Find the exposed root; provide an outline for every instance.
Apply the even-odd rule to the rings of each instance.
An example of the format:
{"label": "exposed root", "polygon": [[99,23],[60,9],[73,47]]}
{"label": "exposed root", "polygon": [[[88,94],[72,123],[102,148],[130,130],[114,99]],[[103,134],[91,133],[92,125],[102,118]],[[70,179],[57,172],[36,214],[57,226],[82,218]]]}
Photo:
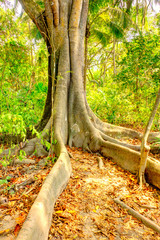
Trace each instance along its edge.
{"label": "exposed root", "polygon": [[0,155],[0,158],[4,158],[10,160],[19,156],[21,150],[23,150],[25,152],[26,156],[30,156],[34,155],[38,157],[43,156],[48,156],[48,153],[44,148],[39,139],[35,138],[28,141],[26,141],[23,148],[19,147],[19,145],[18,145],[13,148],[7,149],[3,151]]}
{"label": "exposed root", "polygon": [[48,156],[48,153],[44,148],[39,139],[38,140],[37,142],[36,140],[35,147],[35,151],[34,155],[38,157],[44,156]]}
{"label": "exposed root", "polygon": [[160,144],[156,146],[156,145],[153,146],[152,144],[150,147],[150,152],[154,154],[156,154],[160,153]]}
{"label": "exposed root", "polygon": [[[141,140],[143,135],[141,134],[143,133],[140,133],[134,130],[127,128],[114,125],[113,125],[107,123],[103,123],[101,129],[100,127],[101,131],[102,131],[106,134],[113,137],[119,138],[124,137],[128,137],[133,139],[137,138],[137,139]],[[155,141],[155,139],[160,137],[160,133],[158,132],[153,132],[155,133],[150,133],[149,135],[148,142],[151,143]]]}
{"label": "exposed root", "polygon": [[16,161],[15,159],[15,164],[21,165],[24,164],[30,164],[34,165],[35,164],[35,160],[27,159],[23,159],[22,161],[18,159]]}
{"label": "exposed root", "polygon": [[28,239],[32,240],[37,239],[41,240],[48,239],[48,234],[51,222],[54,205],[58,197],[64,189],[70,177],[71,171],[71,167],[70,162],[67,151],[62,145],[62,147],[60,151],[60,155],[56,163],[44,182],[42,187],[29,213],[27,218],[24,223],[16,239],[19,240],[28,240]]}
{"label": "exposed root", "polygon": [[15,155],[17,152],[19,148],[19,146],[15,146],[14,148],[6,149],[0,154],[0,160],[2,158],[9,159],[11,157],[15,156]]}
{"label": "exposed root", "polygon": [[21,151],[25,152],[25,155],[28,156],[32,156],[34,155],[38,157],[43,156],[48,156],[48,152],[45,150],[43,145],[41,142],[41,140],[45,140],[45,139],[49,138],[49,132],[51,121],[49,120],[41,134],[41,139],[40,139],[36,137],[30,140],[26,140],[25,142],[20,142],[20,144],[15,146],[8,149],[5,149],[0,155],[0,159],[4,159],[9,161],[9,164],[13,164],[18,163],[17,157],[19,156],[20,152]]}
{"label": "exposed root", "polygon": [[[140,145],[136,145],[128,144],[124,142],[122,142],[105,134],[102,132],[101,131],[101,135],[104,140],[110,142],[117,144],[121,146],[127,147],[128,148],[139,152],[141,151],[141,147]],[[160,146],[156,145],[152,145],[150,149],[151,154],[152,153],[154,154],[158,153],[156,154],[160,153]]]}
{"label": "exposed root", "polygon": [[136,174],[138,170],[139,166],[140,157],[140,153],[131,149],[127,148],[123,146],[117,145],[117,144],[104,141],[102,141],[101,152],[104,156],[109,157],[110,157],[119,165],[126,170],[132,171],[131,172]]}
{"label": "exposed root", "polygon": [[[134,139],[136,138],[140,140],[142,139],[143,134],[132,129],[118,126],[101,121],[92,111],[89,106],[87,102],[86,101],[86,105],[89,116],[90,116],[95,127],[105,134],[111,137],[118,138],[126,137]],[[148,141],[150,143],[154,142],[156,138],[160,138],[160,132],[156,132],[152,133],[152,132],[149,134]]]}
{"label": "exposed root", "polygon": [[[90,132],[89,145],[89,149],[94,152],[100,152],[104,157],[108,157],[110,158],[120,166],[124,169],[129,171],[137,175],[138,175],[140,160],[141,155],[139,151],[136,151],[130,147],[134,147],[134,146],[120,142],[119,141],[107,136],[103,133],[102,132],[97,130],[95,128],[91,135],[91,133]],[[145,174],[147,181],[151,183],[157,187],[160,188],[160,162],[153,158],[148,157],[147,162],[147,166]],[[135,145],[135,149],[139,150],[139,146],[138,145],[137,149]]]}
{"label": "exposed root", "polygon": [[[45,5],[45,12],[42,23],[37,9],[34,4],[30,13],[30,8],[35,1],[21,1],[23,7],[33,21],[37,23],[46,42],[49,54],[48,59],[48,73],[49,79],[47,99],[42,120],[37,128],[42,132],[32,139],[25,142],[22,149],[19,145],[13,149],[4,151],[0,156],[0,158],[6,155],[16,157],[21,149],[28,155],[45,156],[49,154],[43,147],[44,141],[49,140],[49,133],[51,131],[51,120],[54,132],[53,137],[55,141],[54,151],[58,159],[43,185],[39,194],[29,213],[28,217],[16,240],[35,240],[33,239],[43,240],[47,239],[55,201],[66,185],[69,179],[71,172],[70,160],[65,146],[69,139],[69,144],[94,152],[98,151],[105,156],[110,157],[123,168],[129,170],[130,172],[137,173],[139,167],[140,155],[136,147],[128,144],[122,143],[112,138],[113,137],[119,138],[123,136],[134,138],[142,139],[142,134],[130,129],[120,127],[105,123],[99,120],[90,109],[85,99],[84,82],[84,68],[83,64],[84,60],[84,39],[86,31],[86,27],[89,1],[65,1],[59,0],[60,8],[56,7],[56,16],[54,8],[54,17],[48,0],[44,1]],[[154,185],[160,187],[160,163],[148,160],[150,167],[148,167],[148,177]],[[150,138],[156,137],[153,133]],[[48,119],[52,114],[52,119]],[[45,26],[42,24],[45,20]],[[57,56],[55,60],[53,56]],[[154,174],[154,181],[152,176]]]}
{"label": "exposed root", "polygon": [[110,142],[117,144],[121,146],[123,146],[136,151],[140,151],[141,147],[138,145],[133,145],[122,142],[117,140],[113,138],[108,136],[102,132],[101,135],[104,140]]}

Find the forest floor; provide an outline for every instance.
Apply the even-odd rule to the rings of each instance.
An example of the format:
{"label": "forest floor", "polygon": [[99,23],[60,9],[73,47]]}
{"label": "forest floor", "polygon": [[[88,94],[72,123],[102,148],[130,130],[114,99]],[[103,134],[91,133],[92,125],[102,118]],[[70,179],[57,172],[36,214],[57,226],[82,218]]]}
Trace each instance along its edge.
{"label": "forest floor", "polygon": [[[97,160],[97,154],[93,154],[83,151],[79,148],[68,149],[72,156],[71,160],[72,166],[72,174],[67,186],[58,199],[56,203],[53,215],[51,228],[49,234],[49,240],[93,239],[107,239],[111,240],[126,239],[145,239],[150,240],[155,239],[160,240],[160,235],[151,229],[145,226],[114,201],[115,198],[120,197],[122,201],[132,208],[160,226],[160,191],[152,186],[146,186],[140,190],[135,176],[119,167],[109,159],[101,157],[104,167],[100,170]],[[5,180],[7,176],[11,176],[7,181],[0,185],[0,240],[11,240],[15,239],[27,215],[29,210],[35,199],[39,191],[44,180],[53,166],[52,160],[36,159],[34,165],[29,164],[4,167],[0,165],[0,181]]]}

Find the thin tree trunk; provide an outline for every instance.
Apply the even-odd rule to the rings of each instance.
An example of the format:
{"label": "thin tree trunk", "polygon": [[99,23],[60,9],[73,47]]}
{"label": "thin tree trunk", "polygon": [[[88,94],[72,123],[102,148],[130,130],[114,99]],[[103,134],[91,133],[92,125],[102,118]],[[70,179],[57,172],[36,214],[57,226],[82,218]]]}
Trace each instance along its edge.
{"label": "thin tree trunk", "polygon": [[30,92],[32,88],[32,84],[34,83],[35,79],[35,73],[33,69],[34,67],[33,53],[33,49],[31,37],[31,27],[30,18],[29,21],[28,26],[29,30],[29,34],[30,48],[30,63],[32,67],[32,73],[29,85],[29,92]]}
{"label": "thin tree trunk", "polygon": [[[55,72],[55,68],[53,65],[52,76],[52,81],[51,96],[51,146],[50,153],[53,158],[54,149],[53,148],[53,125],[54,109],[54,84],[55,78],[54,80]],[[54,65],[55,62],[55,52],[56,51],[52,50],[52,59]]]}
{"label": "thin tree trunk", "polygon": [[113,72],[115,77],[116,73],[116,40],[114,36],[113,37],[113,63],[114,71]]}
{"label": "thin tree trunk", "polygon": [[84,89],[86,92],[86,87],[87,73],[88,61],[87,57],[88,49],[88,44],[89,30],[89,26],[87,27],[86,28],[85,43],[85,56],[84,71]]}
{"label": "thin tree trunk", "polygon": [[142,185],[145,181],[145,177],[144,175],[147,162],[148,153],[150,149],[148,145],[147,147],[147,140],[149,135],[150,129],[151,129],[154,118],[155,115],[159,105],[160,101],[160,87],[159,89],[155,103],[149,119],[148,123],[146,127],[145,132],[142,139],[141,148],[141,157],[139,171],[139,176],[140,186],[142,189]]}
{"label": "thin tree trunk", "polygon": [[139,10],[139,2],[138,1],[140,0],[136,0],[136,24],[138,24],[138,20]]}

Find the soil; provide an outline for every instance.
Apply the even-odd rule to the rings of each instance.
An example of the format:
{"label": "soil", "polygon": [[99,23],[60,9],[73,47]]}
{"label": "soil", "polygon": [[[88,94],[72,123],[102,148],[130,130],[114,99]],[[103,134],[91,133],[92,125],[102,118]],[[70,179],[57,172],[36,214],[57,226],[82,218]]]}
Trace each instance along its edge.
{"label": "soil", "polygon": [[[151,229],[145,226],[139,221],[133,217],[123,208],[114,202],[115,198],[120,197],[122,201],[135,210],[145,216],[156,224],[160,226],[160,190],[150,186],[144,186],[143,190],[140,190],[135,176],[119,167],[109,159],[104,158],[99,156],[104,163],[104,167],[99,168],[97,158],[97,154],[92,154],[87,152],[83,152],[80,148],[67,149],[71,153],[72,171],[72,175],[66,188],[60,196],[56,203],[49,235],[49,240],[94,239],[107,239],[111,240],[126,239],[160,239],[160,235]],[[0,185],[0,190],[1,194],[0,199],[5,201],[0,204],[0,240],[14,240],[16,237],[39,191],[44,180],[53,166],[52,160],[33,158],[35,165],[28,164],[4,167],[0,166],[0,180],[6,179],[7,176],[11,176],[8,182]]]}
{"label": "soil", "polygon": [[128,214],[126,210],[119,206],[114,201],[115,198],[120,197],[122,201],[135,210],[160,225],[160,191],[151,186],[144,187],[142,191],[140,190],[135,176],[128,172],[123,170],[111,161],[108,159],[101,158],[104,163],[104,168],[99,170],[97,159],[97,155],[88,153],[76,148],[69,149],[69,150],[73,157],[71,160],[73,169],[71,178],[65,190],[59,198],[56,204],[49,236],[49,240],[58,239],[56,240],[65,239],[108,239],[112,240],[127,239],[160,239],[159,235],[151,229],[145,226],[135,218]]}
{"label": "soil", "polygon": [[[27,164],[11,166],[4,166],[0,164],[0,182],[1,180],[0,189],[0,240],[14,240],[16,237],[22,225],[26,218],[28,213],[42,186],[43,182],[53,166],[53,162],[49,159],[43,158],[37,158],[33,156],[32,159],[26,159],[26,161],[31,161],[35,164]],[[2,181],[6,179],[9,179],[3,185]]]}

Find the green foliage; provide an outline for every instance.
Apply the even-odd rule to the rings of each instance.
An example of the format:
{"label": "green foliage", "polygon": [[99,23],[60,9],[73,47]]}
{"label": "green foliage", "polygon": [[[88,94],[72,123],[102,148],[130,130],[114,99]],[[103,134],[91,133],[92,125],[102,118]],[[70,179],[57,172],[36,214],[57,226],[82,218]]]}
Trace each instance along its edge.
{"label": "green foliage", "polygon": [[[146,35],[146,29],[149,28],[149,24],[144,27],[144,36],[134,37],[133,30],[129,28],[134,26],[128,13],[132,13],[133,19],[138,19],[137,23],[141,29],[142,27],[143,8],[139,11],[139,15],[136,17],[136,8],[134,7],[126,13],[126,0],[122,5],[119,1],[105,0],[90,0],[89,22],[91,23],[89,46],[89,52],[88,65],[89,69],[88,76],[89,80],[87,88],[87,97],[91,107],[99,117],[109,122],[117,124],[129,124],[138,126],[146,123],[155,99],[156,91],[159,84],[160,74],[159,70],[160,58],[158,28],[160,20],[159,14],[157,14],[154,25]],[[41,40],[41,36],[39,32],[27,19],[25,15],[22,19],[16,18],[10,10],[5,11],[0,7],[0,19],[1,23],[0,28],[1,32],[0,37],[0,84],[1,88],[0,95],[0,117],[1,127],[0,132],[4,130],[9,133],[17,132],[17,127],[20,126],[20,133],[25,134],[24,129],[26,126],[35,125],[40,119],[42,114],[47,91],[47,60],[48,56],[45,45]],[[113,39],[116,40],[115,54],[117,62],[116,76],[113,76]],[[159,116],[157,115],[155,121],[154,128],[159,129]],[[36,0],[40,7],[44,10],[44,3],[40,0]],[[126,34],[129,29],[129,33],[128,42],[124,41]],[[50,145],[42,139],[44,145],[49,149]],[[153,17],[148,20],[153,22]]]}
{"label": "green foliage", "polygon": [[123,24],[119,17],[119,15],[124,15],[123,11],[111,8],[106,8],[98,13],[93,19],[91,23],[91,28],[90,33],[91,31],[91,37],[95,38],[96,41],[99,40],[104,47],[112,41],[113,36],[117,39],[125,38],[124,37],[125,35],[124,28]]}
{"label": "green foliage", "polygon": [[7,183],[6,184],[8,183],[7,179],[3,179],[1,180],[0,178],[0,185]]}
{"label": "green foliage", "polygon": [[89,85],[87,88],[87,99],[89,103],[89,104],[98,117],[111,123],[115,123],[117,119],[118,115],[120,115],[119,109],[120,110],[121,108],[120,103],[120,99],[117,93],[118,90],[116,85],[113,85],[111,79],[109,83],[109,80],[107,85],[106,83],[105,86],[101,87],[95,86],[92,88],[93,86]]}
{"label": "green foliage", "polygon": [[95,0],[91,0],[90,2],[89,0],[89,5],[90,13],[94,15],[95,14],[102,8],[109,4],[110,0],[97,0],[99,1]]}
{"label": "green foliage", "polygon": [[123,6],[128,6],[124,3],[122,8],[122,5],[117,1],[115,2],[111,0],[106,1],[100,0],[102,1],[90,1],[90,14],[91,12],[90,19],[90,29],[91,37],[95,38],[96,41],[100,41],[103,46],[105,46],[110,43],[113,39],[113,37],[116,39],[124,39],[126,34],[126,31],[132,27],[136,28],[135,24],[133,23],[131,18],[129,14],[130,11],[126,12],[127,9]]}
{"label": "green foliage", "polygon": [[0,179],[0,185],[5,184],[9,183],[8,182],[8,180],[12,179],[10,178],[12,177],[8,176],[4,179]]}
{"label": "green foliage", "polygon": [[[31,129],[33,136],[35,134],[38,139],[40,139],[42,145],[45,146],[47,151],[49,151],[51,147],[51,144],[50,142],[46,140],[47,139],[43,137],[42,133],[40,133],[33,127],[35,126],[30,126],[30,131]],[[55,139],[54,142],[52,144],[56,144],[57,141]],[[48,132],[48,131],[47,129],[46,132],[47,134]],[[49,134],[48,134],[48,138],[49,138]]]}
{"label": "green foliage", "polygon": [[[119,58],[117,62],[116,76],[113,76],[112,71],[110,72],[112,61],[113,63],[112,55],[110,54],[107,62],[110,67],[107,71],[106,64],[102,63],[101,60],[105,54],[103,50],[100,56],[100,52],[96,50],[99,53],[96,56],[96,62],[91,56],[92,61],[95,61],[100,68],[96,67],[95,62],[91,69],[92,75],[88,71],[88,77],[90,80],[87,87],[87,95],[89,104],[95,113],[102,119],[114,124],[129,125],[137,127],[146,125],[156,97],[158,87],[160,83],[160,74],[159,70],[160,60],[160,48],[159,37],[151,32],[141,36],[137,36],[129,41],[130,42],[119,43]],[[153,129],[160,130],[160,110],[155,117]],[[93,44],[92,46],[92,50],[89,49],[89,54],[93,54]]]}
{"label": "green foliage", "polygon": [[39,6],[43,9],[44,9],[44,1],[38,0],[35,2],[38,3]]}
{"label": "green foliage", "polygon": [[7,134],[16,135],[14,136],[20,135],[24,140],[26,136],[26,127],[24,122],[22,116],[8,113],[9,114],[2,114],[0,120],[0,132],[4,132],[2,133]]}
{"label": "green foliage", "polygon": [[[159,49],[160,47],[159,36],[149,33],[144,36],[139,36],[133,39],[132,41],[125,44],[126,51],[125,55],[118,63],[119,68],[119,72],[115,79],[116,83],[119,84],[121,90],[126,92],[126,87],[130,92],[130,99],[132,106],[134,106],[133,110],[139,114],[143,116],[150,115],[150,112],[154,103],[159,83],[160,75],[159,69],[160,61],[160,53]],[[142,124],[147,121],[146,117],[141,117]],[[158,115],[155,121],[158,125]]]}
{"label": "green foliage", "polygon": [[[146,92],[141,90],[141,100],[139,103],[137,109],[137,101],[134,100],[134,96],[127,87],[125,90],[121,88],[121,86],[117,84],[111,79],[109,81],[107,78],[107,83],[105,80],[103,87],[97,85],[92,83],[88,84],[87,89],[87,99],[89,104],[91,108],[96,114],[99,117],[105,121],[115,124],[122,125],[137,127],[142,127],[146,125],[155,99],[156,95],[151,97],[150,101],[148,101],[148,105],[146,105]],[[159,117],[160,117],[158,113],[155,118],[154,123],[153,129],[160,130]]]}
{"label": "green foliage", "polygon": [[4,94],[0,94],[1,103],[1,107],[3,114],[7,114],[8,111],[12,114],[20,115],[23,119],[27,127],[31,124],[36,124],[40,118],[42,114],[43,109],[47,90],[47,86],[46,86],[41,82],[40,82],[36,84],[35,85],[31,91],[29,91],[28,87],[26,87],[22,88],[17,91],[11,90],[10,87],[6,87],[3,93]]}
{"label": "green foliage", "polygon": [[23,117],[24,122],[27,127],[31,124],[35,125],[41,117],[43,109],[46,96],[47,88],[47,52],[44,43],[41,41],[37,42],[36,45],[31,40],[30,35],[31,33],[30,28],[32,25],[26,21],[23,21],[23,19],[16,18],[11,10],[4,11],[1,7],[0,10],[0,19],[2,23],[0,27],[1,31],[0,38],[0,84],[1,88],[0,95],[0,114],[9,114]]}
{"label": "green foliage", "polygon": [[159,81],[160,74],[159,69],[160,59],[160,55],[159,46],[160,48],[159,36],[156,35],[151,33],[149,33],[144,36],[139,36],[135,38],[130,42],[125,43],[125,49],[126,53],[124,57],[119,61],[118,60],[118,64],[120,67],[119,73],[117,76],[117,81],[121,81],[126,85],[132,85],[133,90],[137,90],[137,81],[140,86],[143,86],[145,84],[150,84],[155,83],[155,87],[158,85]]}
{"label": "green foliage", "polygon": [[20,150],[18,157],[20,161],[22,161],[26,155],[26,153],[22,150]]}
{"label": "green foliage", "polygon": [[[87,97],[89,104],[95,113],[102,119],[114,124],[129,125],[138,127],[146,125],[155,100],[158,87],[160,83],[160,73],[159,69],[160,61],[160,45],[158,32],[159,14],[147,17],[147,11],[144,15],[144,8],[143,4],[138,5],[138,15],[135,5],[127,11],[128,6],[124,3],[122,7],[118,2],[115,9],[113,1],[107,1],[105,7],[104,5],[95,11],[92,12],[91,24],[91,37],[89,40],[89,49],[88,66],[89,70],[87,75],[89,80],[87,88]],[[160,130],[160,118],[159,111],[155,117],[153,129]],[[115,40],[115,44],[113,47],[113,38]],[[116,73],[112,70],[116,70]]]}
{"label": "green foliage", "polygon": [[92,30],[92,35],[93,33],[96,37],[101,43],[104,47],[107,45],[110,39],[110,35],[105,32],[106,31],[100,30],[95,28],[95,29]]}
{"label": "green foliage", "polygon": [[20,23],[18,18],[17,21],[14,21],[14,17],[13,12],[9,10],[5,11],[1,8],[0,9],[0,20],[2,24],[0,27],[1,31],[0,40],[0,69],[2,74],[0,77],[3,84],[5,80],[8,84],[12,82],[13,83],[13,87],[16,88],[19,86],[19,79],[23,78],[27,79],[30,75],[29,69],[30,69],[28,50],[28,48],[26,44],[26,37],[25,37],[21,35],[25,33],[26,24],[25,23],[21,24],[21,28],[18,27]]}

